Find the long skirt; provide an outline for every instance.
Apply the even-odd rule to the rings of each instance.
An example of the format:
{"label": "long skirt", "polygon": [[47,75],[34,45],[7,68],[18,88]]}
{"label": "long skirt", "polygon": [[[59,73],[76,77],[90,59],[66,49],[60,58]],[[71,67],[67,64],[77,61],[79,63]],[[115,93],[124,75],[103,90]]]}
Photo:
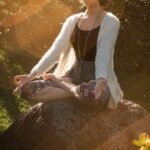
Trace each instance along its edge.
{"label": "long skirt", "polygon": [[[76,84],[77,85],[81,84],[83,82],[87,82],[91,80],[95,80],[95,65],[94,61],[84,61],[81,66],[81,62],[77,60],[76,61],[75,63],[69,71],[67,71],[65,75],[60,78],[66,78],[66,77],[71,79],[72,83]],[[21,97],[28,100],[30,99],[30,96],[48,86],[54,87],[57,88],[63,88],[56,83],[51,80],[36,79],[31,81],[22,87],[21,92]],[[106,106],[111,95],[110,90],[108,86],[108,84],[106,90],[107,91],[103,91],[100,98],[102,99],[100,100],[104,102],[104,107]]]}

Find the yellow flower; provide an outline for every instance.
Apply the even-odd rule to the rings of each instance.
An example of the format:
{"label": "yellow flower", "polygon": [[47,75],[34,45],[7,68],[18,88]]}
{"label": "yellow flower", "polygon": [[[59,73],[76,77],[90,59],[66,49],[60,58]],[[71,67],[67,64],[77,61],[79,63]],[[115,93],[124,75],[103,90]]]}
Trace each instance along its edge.
{"label": "yellow flower", "polygon": [[150,139],[149,135],[145,133],[141,133],[140,135],[139,133],[139,139],[138,140],[134,140],[132,141],[134,145],[138,146],[139,148],[140,146],[140,150],[150,150]]}

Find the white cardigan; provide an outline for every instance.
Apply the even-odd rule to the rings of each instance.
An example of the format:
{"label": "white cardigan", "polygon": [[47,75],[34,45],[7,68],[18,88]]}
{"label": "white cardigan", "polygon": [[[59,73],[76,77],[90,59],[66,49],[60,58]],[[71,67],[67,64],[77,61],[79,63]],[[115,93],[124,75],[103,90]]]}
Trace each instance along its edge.
{"label": "white cardigan", "polygon": [[[95,78],[104,77],[107,81],[107,83],[110,89],[111,93],[110,106],[111,104],[115,105],[112,107],[118,107],[118,102],[123,98],[124,94],[120,87],[119,82],[118,84],[118,79],[114,70],[113,61],[115,44],[117,39],[120,27],[120,22],[118,18],[111,12],[106,12],[106,13],[101,23],[101,25],[98,36],[97,43],[97,51],[95,61]],[[71,44],[70,40],[70,36],[73,30],[78,19],[84,12],[79,12],[81,13],[76,13],[68,17],[64,22],[60,32],[50,48],[49,49],[35,66],[32,68],[31,73],[36,71],[37,77],[38,77],[44,73],[49,70],[49,69],[55,62],[59,60],[61,53],[63,53],[67,51],[71,51],[73,47]]]}

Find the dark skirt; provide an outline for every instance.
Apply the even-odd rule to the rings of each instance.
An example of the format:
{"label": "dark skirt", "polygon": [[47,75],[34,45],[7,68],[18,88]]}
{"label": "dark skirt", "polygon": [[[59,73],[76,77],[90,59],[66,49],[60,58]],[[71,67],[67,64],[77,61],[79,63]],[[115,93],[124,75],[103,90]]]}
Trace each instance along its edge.
{"label": "dark skirt", "polygon": [[[60,78],[64,78],[68,77],[73,81],[71,82],[77,85],[81,84],[83,82],[87,82],[91,80],[95,80],[95,65],[94,61],[84,61],[82,65],[81,66],[81,62],[77,61],[75,63],[70,70],[65,73],[65,75]],[[21,97],[25,99],[30,99],[30,95],[31,95],[41,90],[47,86],[49,86],[57,88],[63,88],[51,80],[36,79],[36,80],[31,81],[24,86],[21,91]],[[101,98],[104,99],[105,102],[107,102],[110,96],[110,91],[108,86],[107,85],[107,90],[104,92],[102,92]]]}
{"label": "dark skirt", "polygon": [[76,61],[76,62],[68,72],[66,72],[65,76],[62,77],[67,77],[71,78],[73,83],[78,85],[79,84],[83,82],[87,82],[91,80],[95,80],[95,65],[94,61],[84,61],[82,64],[80,61]]}

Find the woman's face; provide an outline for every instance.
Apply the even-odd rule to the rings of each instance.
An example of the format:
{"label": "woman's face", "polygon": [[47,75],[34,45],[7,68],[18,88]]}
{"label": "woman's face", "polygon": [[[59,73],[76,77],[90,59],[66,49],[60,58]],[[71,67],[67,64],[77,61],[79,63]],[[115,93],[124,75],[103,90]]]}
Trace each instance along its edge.
{"label": "woman's face", "polygon": [[84,2],[86,6],[91,6],[99,4],[99,0],[80,0]]}

